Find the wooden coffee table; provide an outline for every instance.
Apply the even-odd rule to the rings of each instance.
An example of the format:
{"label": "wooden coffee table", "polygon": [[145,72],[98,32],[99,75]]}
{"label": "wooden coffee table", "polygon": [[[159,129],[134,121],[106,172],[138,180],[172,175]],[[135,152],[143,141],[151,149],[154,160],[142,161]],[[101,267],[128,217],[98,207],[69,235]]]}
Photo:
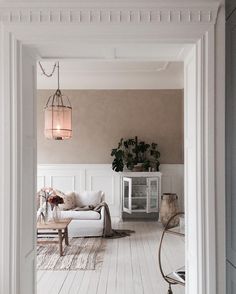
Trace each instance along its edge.
{"label": "wooden coffee table", "polygon": [[58,235],[58,240],[39,240],[39,237],[37,241],[40,244],[56,243],[59,244],[59,252],[61,257],[63,254],[63,240],[65,240],[65,245],[69,246],[68,233],[68,226],[71,221],[71,219],[62,219],[57,222],[51,221],[44,223],[38,222],[37,225],[37,237],[45,236],[46,237],[53,235]]}

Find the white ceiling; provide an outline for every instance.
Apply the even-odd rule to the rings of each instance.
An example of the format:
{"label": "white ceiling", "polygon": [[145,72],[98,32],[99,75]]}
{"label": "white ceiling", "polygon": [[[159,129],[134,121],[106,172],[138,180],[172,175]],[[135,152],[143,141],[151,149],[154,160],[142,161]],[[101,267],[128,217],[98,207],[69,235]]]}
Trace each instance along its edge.
{"label": "white ceiling", "polygon": [[[119,61],[77,60],[64,60],[60,62],[60,85],[62,89],[183,89],[183,62],[174,62],[146,61],[142,62],[134,61]],[[53,76],[54,77],[48,78],[43,75],[41,70],[38,65],[38,89],[55,89],[57,86],[57,76],[56,71]],[[51,73],[54,63],[55,62],[42,62],[42,64],[45,69],[46,73]]]}
{"label": "white ceiling", "polygon": [[[60,72],[61,88],[68,89],[175,89],[183,88],[183,61],[190,48],[183,44],[149,44],[145,45],[137,44],[121,45],[95,44],[79,45],[75,43],[55,47],[49,44],[41,46],[37,48],[38,54],[42,57],[41,62],[47,73],[51,72],[55,61],[60,60]],[[54,89],[57,87],[56,74],[51,78],[44,77],[38,65],[38,89]]]}
{"label": "white ceiling", "polygon": [[66,43],[65,41],[59,46],[55,44],[52,39],[52,43],[48,42],[44,44],[37,45],[37,50],[39,54],[42,58],[51,58],[53,59],[58,58],[101,59],[111,60],[118,59],[133,60],[137,59],[146,60],[174,61],[183,61],[186,54],[189,50],[190,46],[183,44],[153,44],[149,42],[148,44],[106,44],[97,42],[93,44],[89,44],[81,43],[77,41],[71,42]]}

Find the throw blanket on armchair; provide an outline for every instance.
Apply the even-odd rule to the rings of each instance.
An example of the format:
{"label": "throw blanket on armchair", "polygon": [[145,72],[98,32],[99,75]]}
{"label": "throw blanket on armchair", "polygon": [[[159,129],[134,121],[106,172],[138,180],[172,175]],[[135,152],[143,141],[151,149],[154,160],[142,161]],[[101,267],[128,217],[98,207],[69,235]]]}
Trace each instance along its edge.
{"label": "throw blanket on armchair", "polygon": [[104,218],[104,222],[103,237],[111,237],[113,236],[113,232],[112,228],[111,219],[109,208],[106,202],[103,201],[95,207],[94,208],[93,210],[99,212],[101,211],[102,207],[104,207],[104,211],[105,213]]}
{"label": "throw blanket on armchair", "polygon": [[134,231],[130,230],[116,230],[112,229],[111,218],[109,208],[106,202],[103,201],[95,207],[91,205],[84,207],[78,207],[73,210],[77,210],[75,211],[93,210],[99,212],[101,211],[102,207],[104,207],[105,214],[104,217],[104,222],[103,237],[110,238],[119,238],[123,237],[130,236],[131,233],[134,233]]}

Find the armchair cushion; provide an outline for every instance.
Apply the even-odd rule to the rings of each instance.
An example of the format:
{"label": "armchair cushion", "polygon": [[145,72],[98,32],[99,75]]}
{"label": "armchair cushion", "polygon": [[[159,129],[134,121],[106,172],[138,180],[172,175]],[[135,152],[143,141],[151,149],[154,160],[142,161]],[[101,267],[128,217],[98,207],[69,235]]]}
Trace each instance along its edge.
{"label": "armchair cushion", "polygon": [[96,206],[102,201],[102,197],[103,195],[102,191],[83,191],[85,192],[76,195],[76,205],[80,207],[88,206],[91,205]]}
{"label": "armchair cushion", "polygon": [[75,194],[74,192],[69,192],[71,193],[67,193],[61,196],[63,198],[64,202],[63,204],[59,204],[60,211],[61,210],[70,210],[75,208],[76,207],[76,203]]}
{"label": "armchair cushion", "polygon": [[63,211],[61,212],[61,216],[64,218],[72,218],[74,220],[97,220],[101,219],[101,216],[99,212],[93,211],[92,210],[88,211],[77,211],[69,210],[67,211]]}

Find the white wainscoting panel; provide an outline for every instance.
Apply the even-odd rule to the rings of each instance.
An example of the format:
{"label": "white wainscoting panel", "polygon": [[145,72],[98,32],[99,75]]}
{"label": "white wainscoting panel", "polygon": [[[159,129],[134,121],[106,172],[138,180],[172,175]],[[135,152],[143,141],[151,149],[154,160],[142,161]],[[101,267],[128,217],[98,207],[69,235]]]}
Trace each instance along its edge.
{"label": "white wainscoting panel", "polygon": [[51,182],[50,186],[56,187],[60,190],[65,191],[74,191],[75,189],[75,176],[64,176],[66,175],[61,176],[57,176],[53,175],[55,176],[51,176]]}
{"label": "white wainscoting panel", "polygon": [[[38,180],[37,184],[38,190],[44,186],[53,187],[64,192],[72,191],[81,192],[87,190],[101,190],[105,192],[105,201],[108,203],[112,217],[120,217],[121,201],[121,195],[120,174],[115,172],[111,169],[111,165],[107,164],[57,164],[49,165],[38,165]],[[162,193],[167,192],[175,193],[179,196],[181,209],[184,209],[184,166],[180,164],[163,164],[160,169],[163,174],[162,183]]]}
{"label": "white wainscoting panel", "polygon": [[86,172],[86,190],[102,190],[105,194],[105,201],[108,203],[111,213],[112,216],[117,217],[119,216],[120,208],[120,189],[119,185],[120,181],[120,177],[118,173],[113,172],[110,165],[103,165],[100,169],[100,165],[99,164],[95,170],[93,167],[87,169]]}
{"label": "white wainscoting panel", "polygon": [[184,165],[182,164],[164,164],[160,166],[160,172],[162,172],[162,193],[175,193],[178,195],[179,199],[179,204],[181,211],[184,211]]}
{"label": "white wainscoting panel", "polygon": [[46,177],[42,175],[41,177],[38,173],[37,178],[37,191],[41,189],[41,188],[46,186],[45,178]]}
{"label": "white wainscoting panel", "polygon": [[43,186],[50,187],[54,187],[65,192],[74,191],[80,191],[84,189],[84,174],[85,172],[83,168],[82,169],[80,165],[73,165],[58,164],[54,165],[38,165],[38,181],[37,185],[38,189],[42,188]]}

